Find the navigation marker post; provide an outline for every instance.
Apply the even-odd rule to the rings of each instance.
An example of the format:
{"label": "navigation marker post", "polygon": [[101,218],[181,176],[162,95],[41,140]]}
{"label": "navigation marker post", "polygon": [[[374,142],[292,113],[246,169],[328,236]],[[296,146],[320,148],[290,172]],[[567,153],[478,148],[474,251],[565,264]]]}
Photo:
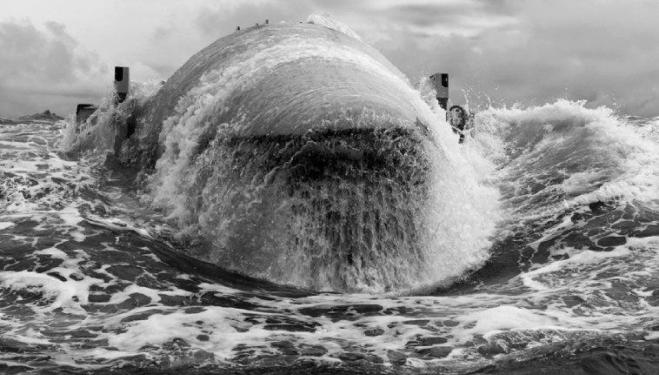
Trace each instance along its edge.
{"label": "navigation marker post", "polygon": [[128,67],[115,66],[114,89],[114,104],[116,105],[123,102],[126,98],[128,94],[129,90],[129,84],[130,80]]}
{"label": "navigation marker post", "polygon": [[449,77],[447,73],[436,73],[430,76],[431,81],[436,92],[436,98],[439,104],[442,109],[447,110],[448,106],[449,90]]}

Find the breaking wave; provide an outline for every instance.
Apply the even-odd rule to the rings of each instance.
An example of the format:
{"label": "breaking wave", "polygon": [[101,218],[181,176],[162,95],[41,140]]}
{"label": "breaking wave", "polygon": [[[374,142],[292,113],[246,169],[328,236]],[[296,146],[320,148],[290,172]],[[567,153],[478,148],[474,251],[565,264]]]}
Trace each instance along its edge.
{"label": "breaking wave", "polygon": [[[488,257],[489,238],[499,218],[497,189],[481,180],[492,164],[459,148],[444,119],[444,112],[413,89],[403,74],[370,46],[316,17],[308,24],[256,27],[224,37],[195,55],[154,94],[109,110],[102,127],[135,121],[134,129],[103,133],[96,124],[83,132],[104,138],[91,142],[113,151],[122,165],[140,170],[145,177],[145,202],[166,212],[179,228],[177,237],[197,257],[241,273],[278,283],[319,290],[393,291],[430,286],[454,278],[482,264]],[[126,140],[116,138],[119,133],[127,134]]]}

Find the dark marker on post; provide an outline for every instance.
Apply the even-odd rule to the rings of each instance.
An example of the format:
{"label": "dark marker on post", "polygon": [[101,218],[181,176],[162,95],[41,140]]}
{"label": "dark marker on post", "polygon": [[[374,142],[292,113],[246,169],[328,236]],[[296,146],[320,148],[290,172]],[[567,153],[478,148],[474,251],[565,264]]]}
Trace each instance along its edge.
{"label": "dark marker on post", "polygon": [[446,110],[448,106],[449,90],[449,78],[447,73],[437,73],[430,76],[431,81],[436,92],[436,98],[439,104],[442,109]]}
{"label": "dark marker on post", "polygon": [[115,66],[114,87],[114,104],[116,105],[123,102],[126,98],[128,94],[130,77],[129,76],[129,68],[127,67]]}
{"label": "dark marker on post", "polygon": [[78,104],[76,108],[76,124],[80,124],[86,121],[97,109],[96,105],[90,104]]}

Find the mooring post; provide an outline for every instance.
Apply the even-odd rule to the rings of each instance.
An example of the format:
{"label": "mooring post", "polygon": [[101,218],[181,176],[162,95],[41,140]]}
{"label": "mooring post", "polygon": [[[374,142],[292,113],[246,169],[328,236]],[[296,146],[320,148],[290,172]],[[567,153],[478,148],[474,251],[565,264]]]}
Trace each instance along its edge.
{"label": "mooring post", "polygon": [[128,94],[129,90],[129,84],[130,80],[128,67],[115,66],[114,89],[114,104],[116,105],[123,102],[126,98]]}
{"label": "mooring post", "polygon": [[431,81],[435,89],[436,93],[436,98],[439,104],[442,109],[446,110],[448,105],[449,91],[449,78],[447,73],[437,73],[430,76]]}

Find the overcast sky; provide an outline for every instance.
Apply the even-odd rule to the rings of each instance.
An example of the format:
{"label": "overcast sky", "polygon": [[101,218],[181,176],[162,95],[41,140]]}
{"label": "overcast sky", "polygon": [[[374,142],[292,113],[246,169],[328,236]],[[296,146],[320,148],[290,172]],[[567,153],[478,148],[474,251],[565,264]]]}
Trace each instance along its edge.
{"label": "overcast sky", "polygon": [[268,19],[272,22],[299,22],[312,13],[327,13],[354,29],[364,40],[377,48],[406,74],[414,86],[423,76],[440,71],[451,72],[451,93],[454,101],[463,102],[463,89],[469,92],[472,102],[539,104],[561,97],[588,100],[591,105],[613,105],[625,114],[659,115],[659,0],[624,1],[601,0],[199,0],[19,0],[0,3],[0,115],[14,116],[49,109],[68,115],[78,102],[95,102],[110,89],[114,64],[131,66],[131,79],[141,81],[166,79],[194,53],[216,39],[233,31],[237,25],[247,26]]}

